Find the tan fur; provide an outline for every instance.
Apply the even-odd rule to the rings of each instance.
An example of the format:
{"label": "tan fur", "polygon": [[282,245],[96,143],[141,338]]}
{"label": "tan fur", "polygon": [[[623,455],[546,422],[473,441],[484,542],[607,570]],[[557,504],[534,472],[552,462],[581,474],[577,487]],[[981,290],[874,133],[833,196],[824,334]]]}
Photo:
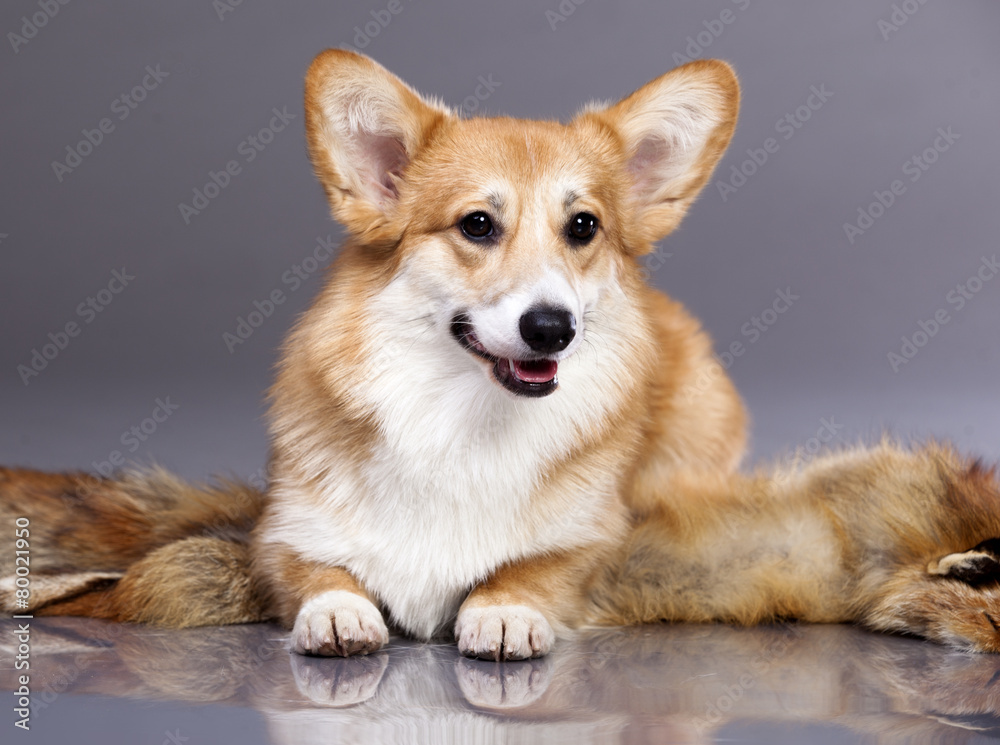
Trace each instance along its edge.
{"label": "tan fur", "polygon": [[[248,532],[260,515],[262,495],[252,488],[232,481],[205,488],[188,485],[159,469],[129,473],[115,481],[80,473],[55,475],[26,470],[0,469],[0,524],[13,537],[17,518],[29,519],[31,598],[27,610],[37,615],[80,615],[177,627],[258,621],[267,617],[249,574]],[[0,560],[0,606],[5,612],[17,610],[13,579],[15,554],[6,551]]]}
{"label": "tan fur", "polygon": [[753,476],[719,476],[713,485],[705,473],[675,479],[674,504],[666,503],[639,523],[619,562],[614,562],[594,588],[600,623],[620,624],[666,620],[725,620],[746,625],[787,617],[816,622],[856,621],[880,630],[914,633],[946,643],[984,651],[1000,651],[1000,635],[988,618],[1000,615],[1000,590],[995,583],[978,588],[926,568],[942,555],[964,551],[1000,533],[1000,490],[992,473],[943,446],[930,445],[912,453],[887,441],[875,448],[853,450],[819,459],[801,469],[782,469]]}
{"label": "tan fur", "polygon": [[[89,477],[0,471],[3,516],[31,515],[41,570],[53,580],[35,600],[39,613],[74,613],[179,626],[274,618],[293,629],[293,649],[318,654],[368,653],[385,642],[384,620],[428,638],[442,613],[466,654],[498,659],[543,655],[555,634],[588,625],[721,620],[746,624],[786,617],[821,622],[857,621],[875,629],[913,633],[968,649],[1000,652],[1000,563],[979,543],[1000,535],[1000,499],[995,474],[936,444],[912,450],[888,442],[749,475],[736,472],[745,448],[746,413],[732,383],[713,360],[711,340],[683,308],[644,283],[638,259],[678,225],[722,155],[735,127],[740,90],[731,68],[718,61],[696,61],[660,77],[613,106],[590,106],[569,123],[460,118],[361,55],[333,49],[318,56],[306,78],[306,128],[311,157],[334,214],[351,231],[327,284],[287,340],[271,396],[272,482],[266,503],[242,486],[192,490],[159,472],[98,483],[85,497],[78,492]],[[580,319],[591,362],[582,370],[564,358],[566,396],[589,392],[571,412],[528,400],[496,402],[493,388],[449,421],[456,396],[419,403],[434,381],[400,377],[430,345],[448,370],[476,371],[439,317],[442,305],[497,304],[546,278],[547,271],[596,297]],[[406,582],[447,581],[461,570],[464,602],[428,609],[406,596]],[[510,444],[496,433],[520,418],[534,424],[513,438],[541,435],[538,461],[504,463]],[[489,212],[502,230],[488,247],[470,240],[457,228],[464,215]],[[594,213],[601,228],[587,244],[569,245],[563,226],[578,212]],[[513,472],[510,490],[472,515],[468,506]],[[477,424],[469,441],[450,441],[437,420]],[[384,556],[416,547],[420,553],[386,573]],[[452,476],[468,490],[442,507]],[[333,560],[344,546],[367,546],[372,553]],[[11,608],[13,585],[0,584],[0,601]],[[426,458],[426,473],[408,474],[413,458]],[[489,565],[473,571],[462,564],[480,556]],[[519,531],[505,529],[510,511],[516,511]]]}
{"label": "tan fur", "polygon": [[[350,573],[340,567],[328,567],[304,561],[289,552],[280,553],[276,552],[260,557],[256,573],[269,575],[274,578],[267,585],[273,589],[267,603],[274,616],[285,626],[292,627],[296,614],[304,601],[325,591],[342,590],[352,592],[373,601],[371,596]],[[273,591],[280,586],[280,592]]]}

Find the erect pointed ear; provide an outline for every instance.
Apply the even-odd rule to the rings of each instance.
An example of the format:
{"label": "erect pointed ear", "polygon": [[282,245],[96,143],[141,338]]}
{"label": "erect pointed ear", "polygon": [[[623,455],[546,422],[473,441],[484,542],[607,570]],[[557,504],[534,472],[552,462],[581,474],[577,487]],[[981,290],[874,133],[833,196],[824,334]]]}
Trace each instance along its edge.
{"label": "erect pointed ear", "polygon": [[305,83],[306,132],[312,163],[329,199],[334,214],[351,232],[368,237],[383,236],[397,202],[400,184],[408,164],[427,139],[431,131],[451,114],[442,106],[424,99],[402,81],[369,58],[349,51],[332,49],[319,54],[310,66]]}
{"label": "erect pointed ear", "polygon": [[582,122],[596,119],[618,133],[625,150],[627,175],[631,183],[629,199],[632,207],[632,232],[642,242],[634,248],[640,251],[649,250],[653,242],[665,236],[676,227],[697,195],[707,182],[730,140],[735,127],[739,104],[739,86],[734,72],[728,64],[717,60],[698,60],[684,65],[655,79],[613,106],[586,109],[577,119]]}

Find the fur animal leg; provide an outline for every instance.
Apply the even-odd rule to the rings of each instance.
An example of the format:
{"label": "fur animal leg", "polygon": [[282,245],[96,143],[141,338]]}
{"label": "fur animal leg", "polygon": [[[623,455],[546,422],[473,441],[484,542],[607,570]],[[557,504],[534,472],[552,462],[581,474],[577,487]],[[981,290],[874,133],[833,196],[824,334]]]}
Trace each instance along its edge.
{"label": "fur animal leg", "polygon": [[524,659],[543,656],[551,650],[555,640],[555,628],[560,629],[579,624],[585,613],[585,585],[599,549],[591,549],[535,558],[504,566],[471,591],[459,611],[455,631],[460,651],[467,656],[493,660]]}
{"label": "fur animal leg", "polygon": [[292,627],[291,646],[297,653],[324,656],[349,656],[377,651],[388,642],[388,629],[373,599],[352,574],[345,569],[304,560],[286,550],[270,552],[267,556],[267,571],[259,564],[256,570],[259,576],[269,578],[270,604],[284,625]]}

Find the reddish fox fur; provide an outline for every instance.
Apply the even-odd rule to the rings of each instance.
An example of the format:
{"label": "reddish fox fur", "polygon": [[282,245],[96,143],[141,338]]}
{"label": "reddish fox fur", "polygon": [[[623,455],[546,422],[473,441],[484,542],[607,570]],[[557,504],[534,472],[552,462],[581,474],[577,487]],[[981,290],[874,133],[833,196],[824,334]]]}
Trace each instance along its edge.
{"label": "reddish fox fur", "polygon": [[[936,443],[912,450],[885,442],[755,474],[737,473],[745,442],[744,410],[732,383],[712,362],[711,342],[685,310],[644,283],[638,259],[676,227],[710,176],[735,128],[740,88],[730,67],[718,61],[696,61],[655,79],[615,105],[592,105],[568,123],[460,117],[361,55],[333,50],[318,56],[306,79],[307,134],[312,160],[336,216],[351,233],[325,287],[289,337],[271,395],[272,481],[266,496],[238,484],[191,488],[158,471],[111,479],[0,470],[0,518],[30,517],[33,549],[30,607],[36,614],[76,614],[178,627],[275,619],[292,629],[291,646],[301,653],[344,655],[374,651],[387,642],[389,626],[422,639],[453,631],[463,653],[495,660],[545,655],[559,636],[581,626],[717,620],[749,624],[785,617],[820,622],[850,621],[981,651],[1000,652],[1000,493],[995,472]],[[18,590],[9,554],[0,557],[0,606],[14,609]]]}

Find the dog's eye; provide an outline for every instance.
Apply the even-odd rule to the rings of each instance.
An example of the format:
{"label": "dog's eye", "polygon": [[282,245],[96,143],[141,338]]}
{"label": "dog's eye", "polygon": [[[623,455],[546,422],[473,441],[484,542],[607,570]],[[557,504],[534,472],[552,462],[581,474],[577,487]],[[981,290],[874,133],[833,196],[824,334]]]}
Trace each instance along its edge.
{"label": "dog's eye", "polygon": [[596,232],[598,222],[596,217],[591,214],[582,212],[577,214],[571,218],[567,230],[568,237],[575,242],[580,243],[587,243],[592,239]]}
{"label": "dog's eye", "polygon": [[484,212],[479,211],[471,213],[460,220],[460,227],[465,236],[474,240],[480,240],[492,236],[494,232],[494,226],[489,216]]}

